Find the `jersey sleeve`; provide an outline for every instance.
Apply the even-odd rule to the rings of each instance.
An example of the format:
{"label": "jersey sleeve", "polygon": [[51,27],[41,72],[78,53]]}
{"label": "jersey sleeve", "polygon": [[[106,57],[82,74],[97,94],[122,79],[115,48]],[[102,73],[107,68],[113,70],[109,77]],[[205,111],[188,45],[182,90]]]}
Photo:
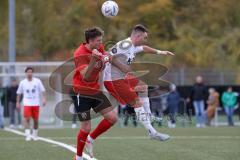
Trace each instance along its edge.
{"label": "jersey sleeve", "polygon": [[137,53],[139,53],[143,51],[143,46],[139,46],[135,47],[135,48],[134,52]]}
{"label": "jersey sleeve", "polygon": [[23,94],[23,86],[21,85],[23,85],[21,81],[19,85],[16,93],[19,94]]}
{"label": "jersey sleeve", "polygon": [[87,61],[88,56],[87,55],[83,55],[79,54],[74,57],[74,61],[76,69],[76,70],[81,71],[86,67],[88,66],[88,59]]}
{"label": "jersey sleeve", "polygon": [[39,80],[39,86],[40,92],[45,92],[46,91],[44,86],[41,80]]}

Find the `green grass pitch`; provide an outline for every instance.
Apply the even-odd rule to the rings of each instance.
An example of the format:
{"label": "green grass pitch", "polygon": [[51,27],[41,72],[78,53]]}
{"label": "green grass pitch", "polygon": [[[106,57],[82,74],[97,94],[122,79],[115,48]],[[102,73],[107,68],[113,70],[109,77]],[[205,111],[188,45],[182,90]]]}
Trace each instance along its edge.
{"label": "green grass pitch", "polygon": [[[96,158],[99,160],[172,160],[237,160],[240,156],[240,127],[230,127],[208,128],[199,129],[190,127],[191,128],[178,128],[174,129],[160,128],[158,130],[171,135],[172,139],[166,142],[160,142],[148,139],[143,128],[122,128],[114,127],[107,133],[103,135],[96,141],[94,150]],[[15,134],[0,130],[0,160],[73,160],[74,153],[55,145],[40,141],[25,142],[24,137]],[[77,129],[40,129],[39,134],[42,137],[48,138],[68,144],[75,145],[76,141]]]}

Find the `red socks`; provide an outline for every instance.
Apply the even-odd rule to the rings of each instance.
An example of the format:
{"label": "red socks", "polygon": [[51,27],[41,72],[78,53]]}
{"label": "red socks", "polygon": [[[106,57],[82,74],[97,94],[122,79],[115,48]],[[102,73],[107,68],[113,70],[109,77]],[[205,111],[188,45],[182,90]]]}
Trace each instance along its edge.
{"label": "red socks", "polygon": [[[113,124],[107,120],[105,119],[103,119],[95,129],[90,135],[90,137],[94,140],[100,135],[106,131],[113,126]],[[83,132],[85,131],[80,130],[78,134],[77,141],[77,154],[78,156],[82,156],[83,151],[87,138],[87,137],[89,133]]]}
{"label": "red socks", "polygon": [[83,132],[85,131],[80,130],[78,134],[77,141],[77,154],[78,156],[82,156],[83,151],[85,144],[85,143],[87,139],[87,137],[89,133]]}
{"label": "red socks", "polygon": [[97,137],[109,129],[114,125],[106,119],[103,119],[95,129],[91,134],[90,132],[90,137],[95,140]]}

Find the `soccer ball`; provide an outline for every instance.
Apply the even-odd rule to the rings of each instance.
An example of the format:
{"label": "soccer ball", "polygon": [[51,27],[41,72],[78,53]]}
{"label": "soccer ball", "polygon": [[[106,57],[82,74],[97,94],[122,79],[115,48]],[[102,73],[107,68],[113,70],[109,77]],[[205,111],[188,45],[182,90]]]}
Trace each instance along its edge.
{"label": "soccer ball", "polygon": [[102,6],[102,14],[106,17],[113,17],[117,15],[119,10],[118,4],[114,1],[109,0],[105,2],[104,2]]}

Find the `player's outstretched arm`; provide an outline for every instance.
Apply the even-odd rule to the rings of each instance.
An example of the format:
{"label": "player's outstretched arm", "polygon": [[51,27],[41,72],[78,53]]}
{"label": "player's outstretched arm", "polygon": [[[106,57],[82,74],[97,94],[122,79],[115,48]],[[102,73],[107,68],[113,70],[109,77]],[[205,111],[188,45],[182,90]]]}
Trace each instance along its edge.
{"label": "player's outstretched arm", "polygon": [[171,56],[175,55],[175,54],[169,51],[163,51],[149,47],[150,46],[143,46],[143,51],[149,53],[161,55],[171,55]]}

